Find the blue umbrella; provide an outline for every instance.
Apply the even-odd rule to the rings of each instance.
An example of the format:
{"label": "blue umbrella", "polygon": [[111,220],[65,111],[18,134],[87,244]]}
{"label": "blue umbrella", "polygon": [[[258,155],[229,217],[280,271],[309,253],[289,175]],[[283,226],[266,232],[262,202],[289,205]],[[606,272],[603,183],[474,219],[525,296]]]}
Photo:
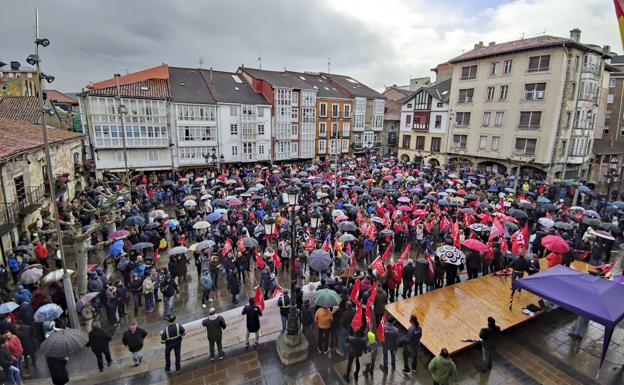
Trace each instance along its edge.
{"label": "blue umbrella", "polygon": [[589,193],[591,191],[589,187],[582,185],[584,186],[580,186],[578,190],[579,190],[580,193]]}
{"label": "blue umbrella", "polygon": [[207,218],[207,221],[210,222],[215,222],[221,219],[222,217],[222,215],[220,213],[214,212],[210,214],[209,214]]}
{"label": "blue umbrella", "polygon": [[308,258],[308,266],[312,269],[317,271],[321,271],[327,269],[331,265],[332,259],[329,253],[321,249],[318,249],[311,252]]}
{"label": "blue umbrella", "polygon": [[124,241],[122,240],[117,240],[110,246],[108,252],[109,256],[116,256],[120,254],[123,249],[124,245]]}
{"label": "blue umbrella", "polygon": [[449,205],[449,201],[445,199],[441,198],[443,199],[439,199],[437,203],[438,203],[439,206],[447,206]]}
{"label": "blue umbrella", "polygon": [[547,198],[542,196],[537,199],[537,203],[544,204],[551,203],[551,201]]}
{"label": "blue umbrella", "polygon": [[179,222],[176,220],[169,220],[166,222],[166,226],[169,228],[173,228],[179,225]]}
{"label": "blue umbrella", "polygon": [[7,302],[0,305],[0,314],[5,314],[10,313],[19,307],[19,305],[14,302]]}
{"label": "blue umbrella", "polygon": [[226,209],[221,208],[216,210],[213,212],[221,214],[225,214],[229,211]]}
{"label": "blue umbrella", "polygon": [[34,317],[35,321],[38,322],[52,321],[60,317],[63,312],[62,308],[56,304],[50,303],[42,306],[35,312]]}
{"label": "blue umbrella", "polygon": [[619,209],[623,209],[624,207],[624,201],[616,201],[611,204]]}

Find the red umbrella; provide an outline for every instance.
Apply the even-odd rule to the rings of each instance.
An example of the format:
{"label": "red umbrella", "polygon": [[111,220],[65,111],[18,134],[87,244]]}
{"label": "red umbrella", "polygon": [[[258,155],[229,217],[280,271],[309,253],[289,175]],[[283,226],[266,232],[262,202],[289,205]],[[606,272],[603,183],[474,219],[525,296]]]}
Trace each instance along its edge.
{"label": "red umbrella", "polygon": [[129,235],[129,231],[125,230],[118,230],[109,234],[109,239],[122,239],[128,236]]}
{"label": "red umbrella", "polygon": [[428,212],[427,210],[421,209],[416,209],[418,210],[414,210],[412,213],[417,216],[422,216],[427,214]]}
{"label": "red umbrella", "polygon": [[390,175],[388,174],[384,176],[383,179],[387,181],[391,181],[395,179]]}
{"label": "red umbrella", "polygon": [[411,211],[411,207],[410,207],[406,205],[401,205],[397,207],[397,209],[403,211],[403,212],[407,212]]}
{"label": "red umbrella", "polygon": [[239,206],[243,204],[243,203],[240,199],[236,198],[235,198],[228,200],[228,205],[231,206]]}
{"label": "red umbrella", "polygon": [[467,193],[464,189],[460,189],[458,190],[457,190],[455,194],[460,195],[466,195]]}
{"label": "red umbrella", "polygon": [[476,239],[467,239],[461,244],[466,247],[473,250],[480,252],[487,252],[489,249],[487,245],[480,241]]}
{"label": "red umbrella", "polygon": [[348,219],[349,218],[345,215],[340,215],[335,218],[337,222],[338,221],[343,221]]}
{"label": "red umbrella", "polygon": [[542,238],[541,242],[544,247],[550,251],[557,253],[564,253],[569,252],[570,248],[568,244],[561,236],[557,235],[548,235]]}

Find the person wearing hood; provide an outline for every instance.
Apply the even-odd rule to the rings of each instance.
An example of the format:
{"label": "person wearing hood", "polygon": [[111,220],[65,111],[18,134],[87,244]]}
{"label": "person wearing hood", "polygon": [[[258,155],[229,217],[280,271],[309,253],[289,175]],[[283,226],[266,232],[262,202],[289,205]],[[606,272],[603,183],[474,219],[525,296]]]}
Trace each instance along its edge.
{"label": "person wearing hood", "polygon": [[[96,272],[92,271],[88,273],[88,277],[87,286],[88,292],[97,292],[102,293],[104,287]],[[95,297],[92,301],[93,306],[96,313],[100,313],[101,309],[101,295]]]}
{"label": "person wearing hood", "polygon": [[384,340],[382,344],[383,360],[383,364],[379,367],[385,374],[388,370],[388,353],[390,353],[392,371],[394,371],[396,366],[396,352],[399,346],[399,333],[398,329],[395,325],[395,318],[389,317],[385,325],[384,330]]}
{"label": "person wearing hood", "polygon": [[402,271],[403,293],[403,299],[411,297],[412,289],[413,282],[415,269],[411,258],[404,267]]}
{"label": "person wearing hood", "polygon": [[207,338],[209,343],[210,351],[210,358],[213,362],[215,358],[215,343],[219,354],[219,360],[222,360],[224,357],[224,353],[222,347],[222,336],[223,332],[226,328],[226,323],[224,319],[221,315],[216,314],[215,308],[210,308],[208,317],[202,321],[202,326],[206,327],[207,334]]}
{"label": "person wearing hood", "polygon": [[205,268],[202,272],[200,276],[200,285],[202,289],[202,308],[206,308],[206,302],[212,302],[212,299],[210,297],[210,293],[213,287],[213,283],[212,278],[210,272],[208,268]]}
{"label": "person wearing hood", "polygon": [[13,297],[16,303],[20,304],[24,302],[30,302],[32,297],[31,292],[27,289],[21,284],[20,284],[18,285],[17,285],[15,293],[14,292]]}
{"label": "person wearing hood", "polygon": [[8,268],[11,273],[14,283],[17,284],[19,280],[20,264],[17,258],[18,257],[13,254],[9,254],[7,258],[7,264]]}
{"label": "person wearing hood", "polygon": [[96,358],[99,371],[103,373],[103,360],[102,355],[106,359],[108,367],[110,367],[112,363],[112,358],[111,356],[109,343],[112,338],[108,333],[101,329],[101,326],[99,322],[94,322],[92,326],[92,330],[88,333],[89,340],[86,347],[90,347]]}
{"label": "person wearing hood", "polygon": [[48,250],[47,248],[42,242],[38,241],[35,246],[34,251],[36,257],[39,263],[47,268],[49,268],[48,262],[47,259]]}
{"label": "person wearing hood", "polygon": [[23,362],[25,367],[28,368],[28,357],[36,368],[36,357],[37,345],[35,341],[34,329],[30,326],[24,323],[20,320],[18,320],[15,334],[19,339],[21,343],[23,350]]}
{"label": "person wearing hood", "polygon": [[19,319],[25,324],[31,326],[34,324],[34,311],[32,307],[29,302],[22,302],[19,307],[18,310]]}
{"label": "person wearing hood", "polygon": [[457,371],[456,366],[452,359],[449,356],[449,354],[446,348],[443,348],[438,356],[437,356],[431,360],[428,366],[428,370],[430,371],[433,381],[433,385],[448,385],[452,379],[457,379]]}

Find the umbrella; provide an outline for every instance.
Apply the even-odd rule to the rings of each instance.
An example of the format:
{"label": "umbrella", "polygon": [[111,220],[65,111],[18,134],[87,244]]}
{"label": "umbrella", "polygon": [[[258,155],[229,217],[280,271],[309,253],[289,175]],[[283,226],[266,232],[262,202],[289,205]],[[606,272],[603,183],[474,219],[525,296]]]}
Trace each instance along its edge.
{"label": "umbrella", "polygon": [[116,256],[120,254],[124,246],[124,244],[123,240],[116,240],[109,248],[108,252],[109,256]]}
{"label": "umbrella", "polygon": [[509,230],[513,231],[517,231],[519,228],[519,226],[515,223],[511,221],[505,219],[504,224]]}
{"label": "umbrella", "polygon": [[381,188],[377,187],[376,187],[372,189],[371,188],[371,193],[374,194],[384,194],[385,192],[386,191]]}
{"label": "umbrella", "polygon": [[346,214],[342,211],[344,210],[333,210],[332,213],[332,217],[344,216]]}
{"label": "umbrella", "polygon": [[197,206],[197,203],[193,200],[188,200],[183,203],[184,208],[185,207],[193,207]]}
{"label": "umbrella", "polygon": [[217,244],[212,240],[205,240],[195,244],[195,249],[199,251],[215,246]]}
{"label": "umbrella", "polygon": [[179,221],[171,219],[163,223],[169,228],[173,228],[179,225]]}
{"label": "umbrella", "polygon": [[428,212],[427,210],[421,209],[417,209],[412,212],[413,215],[420,216],[426,215]]}
{"label": "umbrella", "polygon": [[586,210],[582,207],[578,206],[574,206],[570,207],[570,210],[580,211],[584,212]]}
{"label": "umbrella", "polygon": [[193,201],[197,199],[197,197],[193,195],[188,195],[183,198],[183,201]]}
{"label": "umbrella", "polygon": [[448,263],[452,265],[456,265],[457,266],[465,264],[465,254],[455,247],[453,246],[445,245],[438,248],[435,253],[444,263]]}
{"label": "umbrella", "polygon": [[165,214],[165,211],[161,210],[154,210],[148,213],[149,217],[154,218],[158,218]]}
{"label": "umbrella", "polygon": [[616,239],[608,233],[604,231],[600,230],[595,230],[591,233],[594,235],[604,239],[613,241]]}
{"label": "umbrella", "polygon": [[545,217],[543,217],[538,219],[538,223],[544,227],[550,228],[554,226],[554,222],[552,219]]}
{"label": "umbrella", "polygon": [[464,197],[468,200],[477,200],[479,197],[475,194],[474,194],[470,193],[472,194],[468,194]]}
{"label": "umbrella", "polygon": [[314,295],[315,305],[318,306],[325,307],[329,308],[340,304],[341,300],[340,296],[334,290],[328,289],[321,289],[316,291]]}
{"label": "umbrella", "polygon": [[118,240],[126,238],[130,233],[126,230],[118,230],[109,234],[108,239],[113,239]]}
{"label": "umbrella", "polygon": [[526,201],[521,201],[519,202],[518,203],[518,207],[522,209],[529,209],[533,208],[532,204],[530,202]]}
{"label": "umbrella", "polygon": [[604,222],[599,225],[600,228],[610,232],[614,234],[619,234],[622,232],[620,228],[616,225],[610,222]]}
{"label": "umbrella", "polygon": [[443,198],[441,200],[440,198],[437,202],[439,206],[447,206],[449,205],[449,201]]}
{"label": "umbrella", "polygon": [[484,224],[479,223],[475,223],[468,226],[473,230],[479,232],[485,232],[490,231],[490,227]]}
{"label": "umbrella", "polygon": [[0,314],[5,314],[13,312],[13,311],[19,307],[19,305],[14,302],[7,302],[0,305]]}
{"label": "umbrella", "polygon": [[258,243],[256,239],[249,237],[245,237],[242,241],[244,247],[247,248],[253,248],[258,246]]}
{"label": "umbrella", "polygon": [[124,221],[124,225],[127,226],[142,225],[146,222],[145,221],[142,217],[138,216],[129,216],[131,217],[127,217]]}
{"label": "umbrella", "polygon": [[569,252],[570,248],[568,244],[561,236],[557,235],[548,235],[543,237],[541,241],[542,245],[548,250],[557,253],[564,253]]}
{"label": "umbrella", "polygon": [[209,214],[207,218],[208,222],[215,222],[221,219],[222,218],[222,214],[220,213],[214,212],[210,214]]}
{"label": "umbrella", "polygon": [[348,219],[348,216],[344,215],[340,215],[335,218],[336,221],[344,221]]}
{"label": "umbrella", "polygon": [[489,248],[488,247],[488,246],[481,241],[480,241],[476,239],[467,239],[461,244],[464,246],[472,250],[474,250],[480,252],[487,252]]}
{"label": "umbrella", "polygon": [[229,204],[223,199],[216,199],[212,201],[212,205],[215,206],[225,207]]}
{"label": "umbrella", "polygon": [[540,204],[544,204],[551,203],[551,202],[548,198],[541,196],[538,198],[537,198],[536,202]]}
{"label": "umbrella", "polygon": [[339,229],[344,232],[353,232],[357,230],[357,227],[355,223],[349,221],[346,221],[339,223],[338,226]]}
{"label": "umbrella", "polygon": [[49,303],[42,306],[35,312],[34,317],[35,321],[38,322],[52,321],[60,317],[63,312],[61,307],[54,303]]}
{"label": "umbrella", "polygon": [[77,311],[79,311],[83,308],[89,303],[97,296],[101,293],[98,292],[91,292],[82,296],[76,303],[76,307]]}
{"label": "umbrella", "polygon": [[351,234],[347,233],[345,234],[344,234],[339,237],[339,241],[342,242],[346,242],[355,241],[357,238]]}
{"label": "umbrella", "polygon": [[401,205],[397,207],[397,209],[403,211],[403,212],[407,212],[412,211],[411,207],[406,205]]}
{"label": "umbrella", "polygon": [[561,222],[559,221],[554,223],[554,227],[560,229],[565,230],[569,230],[573,229],[573,224],[568,222]]}
{"label": "umbrella", "polygon": [[601,223],[602,222],[598,219],[590,218],[585,217],[587,218],[583,218],[582,222],[590,226],[594,226],[595,227],[600,225]]}
{"label": "umbrella", "polygon": [[373,216],[372,219],[373,222],[382,224],[384,223],[384,219],[380,217],[376,216]]}
{"label": "umbrella", "polygon": [[144,229],[149,230],[151,230],[157,228],[161,226],[158,222],[151,222],[144,226]]}
{"label": "umbrella", "polygon": [[[62,269],[58,269],[51,272],[47,274],[43,277],[42,282],[46,284],[49,284],[60,281],[63,277],[64,273]],[[67,269],[68,274],[73,274],[74,272],[73,270]]]}
{"label": "umbrella", "polygon": [[31,284],[39,281],[41,278],[43,274],[43,269],[39,268],[29,268],[31,269],[24,270],[21,274],[20,281],[26,284]]}
{"label": "umbrella", "polygon": [[616,202],[612,202],[612,205],[618,208],[619,209],[624,209],[624,201],[614,201]]}
{"label": "umbrella", "polygon": [[469,215],[476,215],[476,211],[474,209],[470,208],[465,208],[461,209],[462,212]]}
{"label": "umbrella", "polygon": [[529,218],[526,212],[522,210],[518,209],[513,209],[509,210],[509,215],[517,219]]}
{"label": "umbrella", "polygon": [[398,198],[398,201],[402,203],[408,203],[410,202],[410,198],[408,197],[403,196],[403,197]]}
{"label": "umbrella", "polygon": [[358,186],[354,186],[353,185],[352,190],[355,192],[359,194],[359,193],[363,193],[364,191],[364,189],[362,187]]}
{"label": "umbrella", "polygon": [[185,246],[178,246],[169,250],[169,255],[183,254],[189,251]]}
{"label": "umbrella", "polygon": [[595,218],[600,218],[600,216],[596,211],[590,210],[586,210],[584,213],[584,214],[586,217]]}
{"label": "umbrella", "polygon": [[385,229],[380,232],[380,234],[383,236],[389,236],[391,237],[395,235],[394,231],[393,231],[389,229]]}
{"label": "umbrella", "polygon": [[308,264],[310,268],[316,271],[320,271],[328,269],[332,261],[331,257],[329,253],[321,249],[316,249],[309,254],[308,260]]}
{"label": "umbrella", "polygon": [[197,230],[209,228],[210,227],[210,223],[206,221],[197,221],[193,226],[194,229],[199,229]]}
{"label": "umbrella", "polygon": [[67,357],[80,351],[85,347],[88,342],[88,335],[77,329],[66,328],[55,332],[42,342],[38,353],[42,354],[45,356],[59,358]]}
{"label": "umbrella", "polygon": [[477,206],[480,208],[492,208],[492,207],[489,203],[485,202],[480,202]]}
{"label": "umbrella", "polygon": [[200,200],[204,201],[210,199],[211,195],[209,194],[205,194],[201,196],[200,199]]}
{"label": "umbrella", "polygon": [[241,206],[243,203],[240,199],[236,198],[233,198],[228,201],[229,206],[233,207],[237,206]]}
{"label": "umbrella", "polygon": [[140,242],[131,246],[131,250],[135,251],[153,247],[153,244],[148,242]]}

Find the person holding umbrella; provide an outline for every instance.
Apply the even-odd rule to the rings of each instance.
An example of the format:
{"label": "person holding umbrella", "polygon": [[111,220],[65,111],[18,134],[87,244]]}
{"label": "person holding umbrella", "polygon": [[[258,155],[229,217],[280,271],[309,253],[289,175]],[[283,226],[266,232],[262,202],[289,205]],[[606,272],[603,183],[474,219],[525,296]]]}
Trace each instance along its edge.
{"label": "person holding umbrella", "polygon": [[108,367],[111,367],[112,361],[109,344],[112,338],[108,333],[101,329],[101,326],[99,322],[94,322],[92,326],[92,330],[88,333],[89,338],[89,342],[87,343],[87,347],[90,347],[96,358],[99,371],[103,373],[103,361],[102,356],[104,356],[107,362]]}

